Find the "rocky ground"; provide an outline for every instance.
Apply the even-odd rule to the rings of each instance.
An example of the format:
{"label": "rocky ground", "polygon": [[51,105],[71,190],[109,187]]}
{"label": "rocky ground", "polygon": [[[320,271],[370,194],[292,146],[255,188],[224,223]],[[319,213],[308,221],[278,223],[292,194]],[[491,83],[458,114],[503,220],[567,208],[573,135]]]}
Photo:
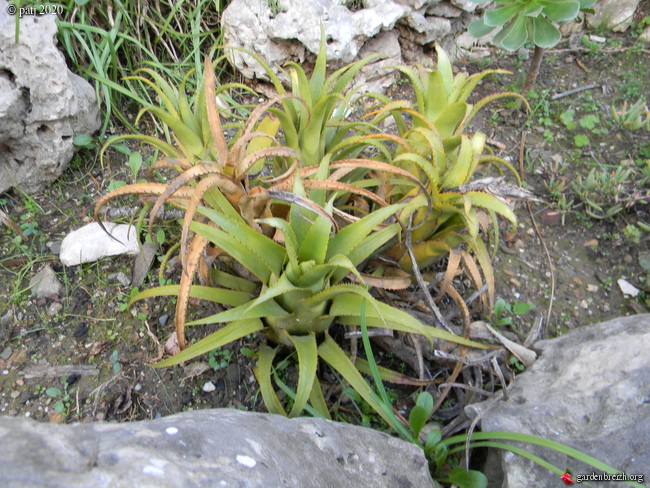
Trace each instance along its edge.
{"label": "rocky ground", "polygon": [[[638,222],[650,225],[649,184],[640,185],[642,168],[650,163],[650,133],[623,129],[612,122],[608,107],[650,96],[649,45],[638,40],[639,28],[622,35],[595,32],[576,33],[546,54],[538,83],[530,99],[531,111],[527,114],[497,103],[485,109],[472,127],[486,132],[496,154],[522,169],[527,186],[549,204],[518,205],[519,225],[514,229],[504,223],[495,261],[497,294],[511,310],[487,319],[518,337],[524,338],[537,316],[550,317],[542,333],[549,338],[573,328],[624,315],[642,313],[650,308],[650,234],[640,229]],[[21,239],[7,226],[0,227],[0,414],[28,416],[49,422],[146,419],[197,408],[230,407],[250,410],[263,409],[247,352],[257,341],[252,336],[181,368],[155,369],[148,365],[164,355],[164,343],[173,329],[174,299],[156,299],[125,310],[132,289],[133,258],[119,257],[73,267],[60,264],[56,244],[71,231],[91,221],[95,201],[114,181],[134,181],[125,157],[115,152],[103,165],[89,152],[80,153],[64,176],[43,193],[29,196],[16,191],[0,196],[0,208],[20,227],[25,239]],[[476,97],[520,86],[527,53],[507,55],[491,50],[483,60],[457,62],[458,68],[472,72],[490,68],[507,68],[515,74],[490,78],[477,89]],[[621,203],[623,210],[606,219],[594,219],[572,185],[593,169],[613,179],[618,168],[631,170],[603,199],[604,211]],[[37,298],[30,287],[31,280],[46,265],[55,272],[62,286],[54,295]],[[165,246],[161,247],[140,290],[159,283],[158,266]],[[173,222],[160,224],[155,231],[164,243],[178,231]],[[367,423],[343,403],[339,412],[340,418]],[[173,282],[180,272],[171,265],[161,278]],[[553,99],[556,95],[593,84],[589,89]],[[392,97],[403,97],[405,84],[396,86]]]}

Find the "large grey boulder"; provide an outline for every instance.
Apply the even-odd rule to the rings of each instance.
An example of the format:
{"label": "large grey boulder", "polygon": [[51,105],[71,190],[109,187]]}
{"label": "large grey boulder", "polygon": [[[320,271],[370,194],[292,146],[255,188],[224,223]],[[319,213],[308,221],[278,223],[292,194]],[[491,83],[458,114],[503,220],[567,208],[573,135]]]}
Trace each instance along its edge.
{"label": "large grey boulder", "polygon": [[[507,431],[531,434],[566,444],[598,459],[629,475],[643,474],[646,482],[650,479],[650,353],[650,314],[625,317],[576,329],[559,338],[538,342],[535,347],[541,355],[534,365],[518,377],[508,401],[501,402],[484,413],[481,422],[481,431]],[[504,475],[503,488],[556,486],[561,484],[557,475],[523,458],[504,451],[496,451]],[[593,468],[550,450],[523,446],[527,450],[547,460],[561,469],[569,468],[574,475],[599,472]],[[466,407],[467,414],[473,416],[486,409],[486,403]],[[622,482],[598,483],[597,486],[623,486]]]}
{"label": "large grey boulder", "polygon": [[202,487],[272,488],[283,487],[425,488],[435,486],[429,476],[427,463],[421,450],[413,445],[373,430],[312,418],[287,419],[276,415],[243,412],[231,408],[188,412],[150,421],[117,424],[99,423],[68,425],[43,424],[22,418],[0,417],[0,485],[6,488],[43,487],[179,488]]}
{"label": "large grey boulder", "polygon": [[55,46],[57,28],[54,15],[23,15],[20,19],[19,43],[15,43],[15,16],[8,13],[8,1],[0,0],[0,194],[16,185],[31,194],[42,189],[44,185],[55,180],[67,167],[74,154],[73,139],[76,134],[93,134],[100,126],[99,113],[93,89],[88,83],[68,70],[63,56]]}

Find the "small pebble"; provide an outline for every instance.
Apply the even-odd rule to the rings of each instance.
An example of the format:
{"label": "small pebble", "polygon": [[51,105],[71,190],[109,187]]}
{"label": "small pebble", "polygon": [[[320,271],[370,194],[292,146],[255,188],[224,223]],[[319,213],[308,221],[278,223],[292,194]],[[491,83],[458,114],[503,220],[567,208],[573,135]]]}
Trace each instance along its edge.
{"label": "small pebble", "polygon": [[15,399],[19,397],[21,393],[19,392],[21,391],[15,390],[17,391],[13,391],[10,395],[12,399]]}
{"label": "small pebble", "polygon": [[640,293],[640,290],[625,280],[620,278],[617,282],[621,291],[624,295],[628,295],[634,298],[635,297]]}
{"label": "small pebble", "polygon": [[165,326],[169,318],[169,315],[167,314],[160,316],[158,320],[159,320],[159,324],[162,326]]}
{"label": "small pebble", "polygon": [[212,392],[216,390],[216,386],[210,380],[203,385],[203,391],[207,393]]}
{"label": "small pebble", "polygon": [[134,390],[136,391],[140,391],[142,389],[142,385],[139,383],[135,385]]}
{"label": "small pebble", "polygon": [[8,346],[4,348],[0,354],[0,359],[7,361],[5,360],[7,360],[11,357],[13,350],[11,346]]}
{"label": "small pebble", "polygon": [[51,318],[52,317],[56,316],[63,308],[63,304],[59,302],[53,302],[48,308],[48,314]]}
{"label": "small pebble", "polygon": [[598,292],[599,289],[597,285],[591,284],[587,284],[587,288],[586,286],[587,291],[593,293]]}
{"label": "small pebble", "polygon": [[589,305],[586,300],[581,300],[579,304],[579,307],[586,310],[587,309],[589,308]]}

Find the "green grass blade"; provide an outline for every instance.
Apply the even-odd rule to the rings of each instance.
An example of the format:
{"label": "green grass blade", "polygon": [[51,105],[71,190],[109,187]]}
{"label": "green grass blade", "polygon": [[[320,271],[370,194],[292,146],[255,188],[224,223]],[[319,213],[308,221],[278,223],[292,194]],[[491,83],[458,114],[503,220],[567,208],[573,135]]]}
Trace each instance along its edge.
{"label": "green grass blade", "polygon": [[[571,457],[602,471],[609,474],[620,474],[620,471],[595,458],[575,449],[558,442],[527,434],[498,431],[492,431],[488,432],[476,432],[472,434],[471,439],[473,441],[509,440],[515,442],[522,442],[535,445],[553,450]],[[448,446],[458,443],[465,443],[466,439],[466,435],[462,434],[440,441]],[[644,486],[638,483],[631,486]]]}
{"label": "green grass blade", "polygon": [[385,389],[379,372],[377,366],[371,346],[366,323],[366,301],[364,297],[361,302],[360,317],[360,323],[362,334],[362,340],[368,364],[370,368],[375,385],[378,392],[383,403],[383,407],[386,414],[392,418],[391,425],[397,428],[398,433],[405,439],[412,441],[412,436],[408,430],[399,422],[393,412],[391,404]]}

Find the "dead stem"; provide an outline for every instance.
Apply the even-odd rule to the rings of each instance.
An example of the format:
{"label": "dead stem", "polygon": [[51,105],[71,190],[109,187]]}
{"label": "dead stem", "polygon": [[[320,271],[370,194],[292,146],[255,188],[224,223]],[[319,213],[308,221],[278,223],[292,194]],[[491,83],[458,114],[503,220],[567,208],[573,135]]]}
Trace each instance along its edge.
{"label": "dead stem", "polygon": [[[546,325],[550,324],[555,292],[555,270],[547,247],[535,220],[530,203],[527,201],[526,203],[532,223],[534,227],[537,236],[542,245],[546,255],[551,275],[551,293],[549,301],[549,305],[547,310]],[[522,132],[519,155],[519,163],[520,175],[523,182],[524,176],[524,152],[526,137],[526,131]]]}

